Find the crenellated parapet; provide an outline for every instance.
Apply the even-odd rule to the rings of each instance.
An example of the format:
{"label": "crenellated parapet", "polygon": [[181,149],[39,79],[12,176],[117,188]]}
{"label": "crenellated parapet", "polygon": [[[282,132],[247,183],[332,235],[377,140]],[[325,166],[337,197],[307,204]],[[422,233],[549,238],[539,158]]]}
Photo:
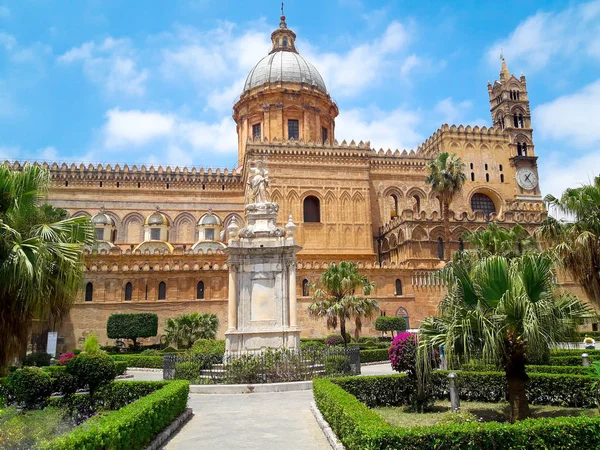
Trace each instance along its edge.
{"label": "crenellated parapet", "polygon": [[[53,182],[68,181],[92,182],[103,181],[156,182],[164,182],[188,184],[194,184],[213,183],[233,185],[243,185],[241,171],[235,169],[205,168],[153,165],[103,164],[64,163],[32,162],[31,164],[43,167],[49,170]],[[18,171],[25,163],[20,161],[5,161],[5,164]]]}
{"label": "crenellated parapet", "polygon": [[419,146],[416,153],[421,157],[432,158],[441,152],[447,150],[442,143],[443,138],[453,138],[462,142],[494,143],[507,142],[509,137],[498,127],[452,125],[444,124]]}

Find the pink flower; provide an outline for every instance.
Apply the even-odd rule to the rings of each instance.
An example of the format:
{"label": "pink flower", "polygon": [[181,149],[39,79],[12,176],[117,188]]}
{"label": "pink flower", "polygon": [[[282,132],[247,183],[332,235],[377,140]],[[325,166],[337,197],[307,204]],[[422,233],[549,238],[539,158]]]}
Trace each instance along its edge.
{"label": "pink flower", "polygon": [[77,356],[73,353],[65,353],[60,355],[58,365],[60,366],[64,366],[68,365],[69,362]]}

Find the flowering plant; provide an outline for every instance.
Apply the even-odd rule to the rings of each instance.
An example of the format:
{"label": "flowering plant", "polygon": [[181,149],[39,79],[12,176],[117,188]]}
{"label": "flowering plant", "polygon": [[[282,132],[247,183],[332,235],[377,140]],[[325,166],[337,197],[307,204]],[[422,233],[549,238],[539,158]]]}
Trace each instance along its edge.
{"label": "flowering plant", "polygon": [[417,338],[415,334],[408,332],[404,332],[398,334],[393,340],[388,351],[390,358],[392,368],[396,371],[401,372],[407,372],[411,376],[416,376]]}
{"label": "flowering plant", "polygon": [[58,365],[60,366],[64,366],[68,365],[69,362],[77,356],[73,353],[65,353],[60,355]]}
{"label": "flowering plant", "polygon": [[326,340],[326,344],[330,346],[344,345],[344,338],[340,335],[329,335]]}

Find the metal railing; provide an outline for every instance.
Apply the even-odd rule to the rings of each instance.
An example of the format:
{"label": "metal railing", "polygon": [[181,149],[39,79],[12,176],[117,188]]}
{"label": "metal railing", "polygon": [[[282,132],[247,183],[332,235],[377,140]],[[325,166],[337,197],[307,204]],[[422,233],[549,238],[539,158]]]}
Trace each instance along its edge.
{"label": "metal railing", "polygon": [[253,384],[310,380],[314,378],[353,375],[360,375],[360,353],[358,347],[345,348],[341,347],[327,347],[322,349],[291,350],[285,349],[269,349],[259,352],[228,352],[224,354],[169,354],[164,356],[163,376],[164,380],[185,379],[195,384]]}

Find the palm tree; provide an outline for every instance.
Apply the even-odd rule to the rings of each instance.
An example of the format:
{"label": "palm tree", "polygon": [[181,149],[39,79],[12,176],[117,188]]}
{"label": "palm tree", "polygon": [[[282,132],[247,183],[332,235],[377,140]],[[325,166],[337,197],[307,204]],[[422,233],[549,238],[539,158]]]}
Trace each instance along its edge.
{"label": "palm tree", "polygon": [[29,329],[34,318],[46,319],[50,316],[59,320],[67,314],[82,282],[83,274],[83,248],[94,243],[94,230],[89,218],[83,217],[66,219],[62,211],[42,204],[50,184],[49,172],[41,167],[25,164],[21,171],[13,171],[6,164],[0,167],[0,374],[5,371],[10,357],[25,349]]}
{"label": "palm tree", "polygon": [[376,301],[355,294],[356,290],[360,289],[363,295],[369,295],[374,287],[374,283],[368,281],[367,277],[361,275],[356,264],[351,262],[342,262],[338,264],[331,264],[321,276],[321,287],[314,292],[313,297],[314,302],[308,308],[309,315],[316,318],[326,318],[328,328],[336,329],[339,323],[341,335],[346,345],[346,321],[355,318],[355,324],[359,330],[362,325],[361,318],[371,317],[378,308]]}
{"label": "palm tree", "polygon": [[549,206],[570,217],[573,221],[559,220],[549,216],[538,229],[538,234],[545,243],[549,244],[551,253],[558,260],[560,264],[584,290],[588,297],[596,306],[600,306],[600,176],[595,178],[593,183],[572,189],[567,189],[559,199],[549,195],[545,196],[545,201]]}
{"label": "palm tree", "polygon": [[449,252],[450,245],[449,206],[455,196],[461,191],[466,179],[464,172],[466,166],[456,155],[443,152],[434,159],[428,162],[429,173],[425,180],[427,184],[431,185],[432,191],[438,194],[442,207],[442,212],[444,227],[444,241]]}
{"label": "palm tree", "polygon": [[217,315],[208,313],[202,314],[195,312],[194,313],[186,314],[173,318],[169,318],[165,322],[166,344],[174,344],[178,347],[191,348],[195,341],[199,339],[215,339],[219,323]]}
{"label": "palm tree", "polygon": [[521,225],[517,224],[510,230],[506,230],[498,226],[496,222],[491,222],[485,230],[465,233],[467,242],[473,246],[478,256],[482,257],[494,255],[503,256],[510,259],[519,256],[528,251],[537,249],[535,239],[531,237]]}
{"label": "palm tree", "polygon": [[517,258],[509,259],[502,256],[489,256],[482,259],[473,253],[464,255],[449,264],[439,273],[448,284],[448,292],[439,304],[439,316],[426,318],[422,323],[419,333],[419,363],[421,372],[425,377],[430,367],[430,354],[444,344],[449,366],[456,367],[473,360],[502,367],[506,375],[512,422],[531,416],[526,397],[526,382],[528,378],[525,367],[531,356],[546,354],[552,346],[570,336],[580,322],[588,313],[588,308],[574,295],[557,291],[551,260],[546,254],[529,253]]}

